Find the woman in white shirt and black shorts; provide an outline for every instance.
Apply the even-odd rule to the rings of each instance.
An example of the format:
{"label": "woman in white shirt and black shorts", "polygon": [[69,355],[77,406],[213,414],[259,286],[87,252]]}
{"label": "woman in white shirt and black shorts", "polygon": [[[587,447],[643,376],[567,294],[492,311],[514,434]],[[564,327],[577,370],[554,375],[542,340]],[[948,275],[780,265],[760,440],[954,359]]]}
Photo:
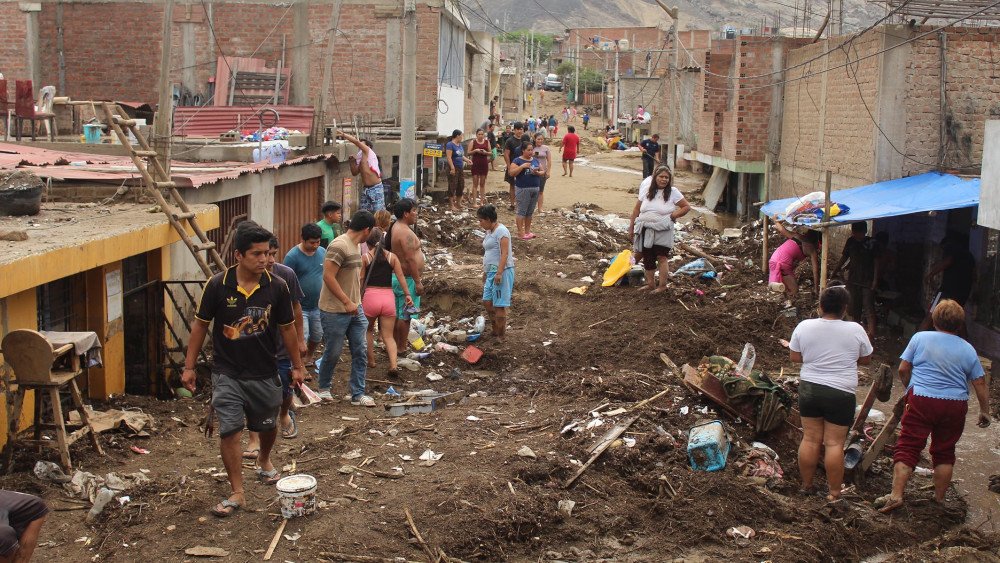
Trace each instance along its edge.
{"label": "woman in white shirt and black shorts", "polygon": [[839,499],[843,483],[844,465],[844,444],[855,414],[858,379],[858,365],[868,365],[873,348],[864,329],[859,323],[843,321],[850,300],[849,293],[843,285],[826,289],[820,296],[820,318],[802,321],[794,330],[789,345],[791,361],[803,364],[800,372],[799,403],[803,435],[798,454],[802,491],[811,492],[815,489],[813,482],[821,451],[825,447],[824,464],[830,492],[827,499],[834,501]]}

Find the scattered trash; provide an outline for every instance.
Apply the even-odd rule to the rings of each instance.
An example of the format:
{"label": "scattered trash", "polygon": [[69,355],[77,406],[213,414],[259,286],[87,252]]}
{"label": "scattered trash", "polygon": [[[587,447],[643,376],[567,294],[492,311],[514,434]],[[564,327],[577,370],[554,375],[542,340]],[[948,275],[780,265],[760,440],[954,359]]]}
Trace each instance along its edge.
{"label": "scattered trash", "polygon": [[532,459],[538,458],[531,448],[526,445],[520,448],[517,452],[517,455],[520,457]]}
{"label": "scattered trash", "polygon": [[483,420],[482,419],[473,415],[469,415],[471,416],[466,417],[466,420],[475,422],[479,421]]}
{"label": "scattered trash", "polygon": [[681,415],[688,415],[691,409],[687,406],[682,406],[679,411]]}
{"label": "scattered trash", "polygon": [[[918,466],[914,468],[913,472],[918,475],[923,476],[933,476],[934,472],[928,468]],[[991,480],[992,482],[992,477]]]}
{"label": "scattered trash", "polygon": [[294,542],[301,538],[301,533],[296,532],[298,533],[292,534],[284,534],[283,536],[286,540]]}
{"label": "scattered trash", "polygon": [[105,488],[98,489],[93,505],[86,518],[87,523],[91,523],[95,521],[98,516],[102,513],[105,507],[114,497],[115,493],[111,489]]}
{"label": "scattered trash", "polygon": [[391,385],[386,391],[385,393],[384,393],[386,397],[393,398],[400,398],[401,394],[395,390]]}
{"label": "scattered trash", "polygon": [[569,518],[571,517],[573,509],[577,503],[572,500],[560,500],[557,505],[559,511],[564,517]]}
{"label": "scattered trash", "polygon": [[783,479],[783,471],[778,461],[778,455],[771,447],[759,442],[752,442],[752,447],[747,454],[744,470],[744,474],[751,477],[758,477],[766,479],[770,479],[774,478],[779,479]]}
{"label": "scattered trash", "polygon": [[350,460],[359,458],[363,456],[363,455],[360,449],[356,449],[340,455],[341,459]]}
{"label": "scattered trash", "polygon": [[742,238],[742,230],[738,228],[724,228],[721,234],[721,238],[727,239]]}
{"label": "scattered trash", "polygon": [[444,453],[436,453],[432,450],[428,449],[423,452],[419,458],[422,461],[418,464],[422,466],[430,467],[437,463],[437,462],[443,458]]}
{"label": "scattered trash", "polygon": [[586,292],[589,286],[582,286],[578,287],[575,287],[568,290],[567,289],[567,293],[569,293],[579,295],[584,295]]}
{"label": "scattered trash", "polygon": [[439,381],[443,379],[443,376],[440,375],[435,372],[430,373],[426,375],[427,380],[434,382],[435,381]]}
{"label": "scattered trash", "polygon": [[859,442],[855,442],[846,447],[844,453],[844,465],[845,469],[853,469],[863,459],[864,451],[862,446]]}
{"label": "scattered trash", "polygon": [[624,437],[626,438],[622,438],[622,441],[627,448],[633,448],[636,444],[636,439],[629,437]]}
{"label": "scattered trash", "polygon": [[296,388],[293,394],[293,406],[297,408],[302,408],[323,402],[316,392],[310,388],[307,384],[303,382]]}
{"label": "scattered trash", "polygon": [[755,363],[756,357],[755,349],[752,344],[746,342],[741,357],[735,368],[736,373],[745,377],[749,377],[753,369]]}
{"label": "scattered trash", "polygon": [[409,358],[403,358],[397,360],[397,366],[401,368],[416,372],[420,370],[421,366],[419,362]]}
{"label": "scattered trash", "polygon": [[131,447],[130,445],[130,450],[138,454],[140,454],[145,455],[150,453],[150,451],[146,449],[138,447],[139,446],[132,445]]}
{"label": "scattered trash", "polygon": [[715,272],[715,268],[709,261],[704,258],[698,258],[677,269],[674,273],[674,275],[682,274],[694,276],[695,275],[700,275],[707,272]]}
{"label": "scattered trash", "polygon": [[732,527],[727,530],[727,536],[736,539],[741,538],[745,540],[748,540],[752,538],[756,535],[755,531],[751,528],[747,526],[740,526],[738,527]]}
{"label": "scattered trash", "polygon": [[35,465],[33,472],[36,477],[40,479],[49,480],[58,483],[65,483],[70,481],[71,477],[65,474],[60,466],[54,462],[42,461],[38,461]]}
{"label": "scattered trash", "polygon": [[[459,353],[459,349],[455,346],[444,342],[438,342],[435,346],[436,350],[448,353],[457,354]],[[463,335],[463,341],[465,338]]]}
{"label": "scattered trash", "polygon": [[120,506],[123,506],[129,502],[131,501],[130,496],[126,495],[124,495],[118,498],[118,499]]}
{"label": "scattered trash", "polygon": [[583,255],[581,254],[569,254],[566,259],[568,260],[583,261],[584,259]]}
{"label": "scattered trash", "polygon": [[594,283],[594,279],[590,276],[585,276],[580,279],[581,282],[587,283],[589,284]]}
{"label": "scattered trash", "polygon": [[483,355],[482,350],[475,346],[470,345],[465,349],[461,355],[462,359],[471,364],[475,364],[479,362]]}
{"label": "scattered trash", "polygon": [[725,467],[730,448],[729,440],[721,421],[715,420],[694,426],[689,432],[687,449],[690,463],[693,469],[705,471],[716,471]]}

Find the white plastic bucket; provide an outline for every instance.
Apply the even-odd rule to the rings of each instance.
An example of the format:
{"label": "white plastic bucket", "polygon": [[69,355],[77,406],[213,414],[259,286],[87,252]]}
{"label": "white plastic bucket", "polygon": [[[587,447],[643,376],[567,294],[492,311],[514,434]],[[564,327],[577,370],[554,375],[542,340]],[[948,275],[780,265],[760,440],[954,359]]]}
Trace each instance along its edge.
{"label": "white plastic bucket", "polygon": [[276,485],[282,516],[287,519],[312,514],[316,509],[316,498],[317,482],[315,478],[306,474],[298,474],[282,478]]}

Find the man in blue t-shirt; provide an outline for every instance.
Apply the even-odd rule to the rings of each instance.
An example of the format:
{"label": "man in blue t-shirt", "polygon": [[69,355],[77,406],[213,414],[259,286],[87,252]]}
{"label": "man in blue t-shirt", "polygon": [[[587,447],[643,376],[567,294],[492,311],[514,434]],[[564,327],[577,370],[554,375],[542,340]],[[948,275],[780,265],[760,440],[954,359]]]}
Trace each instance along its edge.
{"label": "man in blue t-shirt", "polygon": [[323,283],[323,267],[327,250],[321,245],[322,229],[313,223],[306,223],[301,229],[301,242],[286,253],[283,261],[284,265],[292,269],[297,277],[304,296],[301,301],[304,338],[307,343],[307,351],[303,359],[307,365],[312,365],[314,355],[319,343],[324,339],[320,319],[319,298]]}
{"label": "man in blue t-shirt", "polygon": [[643,140],[640,144],[640,149],[642,153],[643,175],[643,179],[651,176],[656,165],[660,163],[660,155],[661,147],[659,143],[659,134],[653,134],[650,138]]}

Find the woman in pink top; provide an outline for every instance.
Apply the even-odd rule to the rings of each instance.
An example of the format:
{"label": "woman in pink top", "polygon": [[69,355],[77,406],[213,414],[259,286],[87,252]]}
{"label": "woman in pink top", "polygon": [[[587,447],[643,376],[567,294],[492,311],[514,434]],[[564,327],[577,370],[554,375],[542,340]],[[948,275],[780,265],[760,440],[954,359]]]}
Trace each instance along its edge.
{"label": "woman in pink top", "polygon": [[777,292],[784,292],[789,301],[797,295],[798,289],[797,281],[794,273],[798,264],[808,256],[811,262],[814,288],[819,288],[819,255],[818,250],[821,243],[821,236],[818,231],[808,230],[804,235],[787,229],[779,222],[774,222],[775,229],[788,239],[773,252],[769,260],[769,288]]}

